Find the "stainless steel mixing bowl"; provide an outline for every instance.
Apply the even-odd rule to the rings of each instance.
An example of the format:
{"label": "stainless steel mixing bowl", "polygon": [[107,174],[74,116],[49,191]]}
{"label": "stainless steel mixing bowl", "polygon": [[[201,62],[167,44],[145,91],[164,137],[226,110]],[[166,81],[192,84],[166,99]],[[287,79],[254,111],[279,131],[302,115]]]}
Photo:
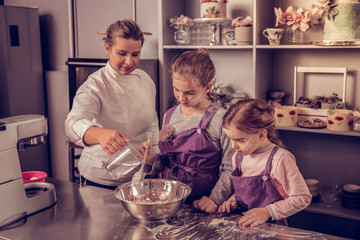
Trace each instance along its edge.
{"label": "stainless steel mixing bowl", "polygon": [[177,212],[191,192],[190,186],[178,181],[159,179],[146,179],[141,181],[135,192],[137,192],[136,196],[134,196],[132,183],[130,182],[123,184],[116,188],[114,192],[117,198],[120,199],[123,206],[129,213],[140,220],[153,221],[164,219],[174,215]]}

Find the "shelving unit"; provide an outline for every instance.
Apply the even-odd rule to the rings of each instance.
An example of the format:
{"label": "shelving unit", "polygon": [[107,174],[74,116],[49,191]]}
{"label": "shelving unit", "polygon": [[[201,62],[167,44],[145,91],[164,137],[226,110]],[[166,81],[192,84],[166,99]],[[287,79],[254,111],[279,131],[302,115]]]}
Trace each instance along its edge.
{"label": "shelving unit", "polygon": [[[360,109],[360,67],[358,59],[360,55],[360,46],[324,46],[311,44],[322,40],[323,29],[321,25],[317,25],[317,29],[307,31],[306,36],[307,44],[299,45],[290,45],[284,36],[281,40],[281,45],[275,46],[268,45],[268,41],[262,34],[263,29],[273,27],[275,23],[274,7],[280,7],[284,10],[290,5],[307,8],[314,4],[314,0],[230,0],[227,5],[227,18],[234,18],[238,16],[250,16],[254,19],[253,34],[253,45],[229,46],[177,45],[173,39],[174,29],[169,26],[169,19],[182,14],[194,19],[200,16],[200,1],[186,0],[158,0],[159,32],[160,100],[160,117],[171,106],[173,97],[172,93],[170,68],[172,60],[185,51],[207,47],[216,67],[216,80],[225,85],[230,85],[238,91],[244,92],[247,96],[266,100],[268,91],[281,88],[286,94],[284,104],[293,105],[293,90],[294,66],[341,67],[346,67],[348,71],[347,79],[346,92],[347,105],[350,109],[355,108]],[[321,183],[335,179],[342,183],[355,183],[360,184],[360,175],[358,171],[360,167],[360,132],[351,131],[343,132],[331,131],[326,129],[309,129],[297,127],[278,127],[281,137],[289,149],[296,157],[297,163],[305,178],[318,178]],[[311,204],[306,211],[339,216],[345,218],[359,220],[359,212],[337,213],[322,211],[319,204]],[[331,95],[333,92],[326,92],[326,83],[318,95]]]}
{"label": "shelving unit", "polygon": [[340,135],[349,136],[360,137],[360,132],[354,131],[353,130],[347,131],[335,131],[329,130],[325,128],[319,129],[315,129],[296,127],[292,127],[278,126],[277,129],[280,130],[292,131],[303,132],[315,133],[324,134]]}
{"label": "shelving unit", "polygon": [[[174,30],[169,24],[169,18],[183,14],[193,19],[199,17],[200,1],[182,0],[173,1],[169,0],[158,0],[159,34],[160,90],[161,101],[160,116],[169,108],[172,97],[172,92],[167,90],[171,87],[170,78],[170,65],[172,60],[184,51],[205,48],[209,49],[212,58],[216,64],[217,80],[225,85],[229,85],[245,93],[250,97],[266,99],[268,91],[272,89],[284,89],[287,95],[285,104],[292,105],[293,90],[292,81],[294,66],[316,66],[339,67],[346,66],[349,70],[349,81],[348,88],[355,91],[349,91],[347,99],[350,99],[349,106],[354,107],[360,107],[360,93],[360,84],[356,84],[356,73],[360,71],[360,67],[356,62],[357,57],[360,53],[360,46],[325,46],[310,44],[321,41],[323,28],[319,24],[316,30],[309,30],[306,34],[308,44],[298,45],[291,45],[286,41],[285,30],[280,46],[268,46],[268,41],[262,34],[263,29],[275,26],[274,7],[280,7],[284,10],[290,5],[308,8],[315,2],[311,0],[294,0],[290,1],[272,0],[232,0],[227,3],[227,18],[233,18],[240,16],[252,16],[254,21],[253,32],[253,44],[237,46],[177,45],[173,39]],[[229,76],[242,76],[238,79]]]}
{"label": "shelving unit", "polygon": [[328,209],[324,208],[323,209],[324,203],[320,200],[319,202],[315,203],[311,203],[305,210],[305,211],[317,213],[334,216],[342,218],[345,218],[353,220],[360,221],[360,210],[355,210],[343,208],[341,205],[341,202],[338,198],[338,200],[334,202],[333,207]]}

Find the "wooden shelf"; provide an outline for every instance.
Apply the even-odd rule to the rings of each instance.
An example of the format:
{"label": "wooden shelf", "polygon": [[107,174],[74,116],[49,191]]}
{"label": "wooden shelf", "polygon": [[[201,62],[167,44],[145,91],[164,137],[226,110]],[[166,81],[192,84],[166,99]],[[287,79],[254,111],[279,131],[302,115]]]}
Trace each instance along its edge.
{"label": "wooden shelf", "polygon": [[204,45],[165,45],[164,44],[163,49],[197,49],[201,48],[212,49],[231,50],[232,49],[253,49],[253,45],[238,45],[240,46],[232,45],[231,46],[223,45],[212,46]]}
{"label": "wooden shelf", "polygon": [[315,133],[326,134],[339,135],[352,136],[356,137],[360,137],[360,132],[354,131],[353,130],[347,131],[333,131],[326,129],[328,128],[316,129],[305,128],[295,127],[291,127],[277,126],[278,131],[279,130],[288,131],[306,132]]}
{"label": "wooden shelf", "polygon": [[322,46],[310,44],[306,44],[304,45],[264,45],[255,45],[256,49],[354,49],[352,48],[360,49],[360,45],[356,46]]}
{"label": "wooden shelf", "polygon": [[344,208],[341,206],[341,202],[339,199],[333,204],[333,208],[327,209],[323,208],[324,204],[320,199],[319,202],[315,203],[311,203],[304,211],[312,212],[317,213],[344,218],[350,219],[353,220],[360,221],[360,210],[353,210]]}
{"label": "wooden shelf", "polygon": [[201,48],[214,49],[228,50],[235,49],[254,49],[252,48],[261,49],[355,49],[360,49],[360,46],[323,46],[313,45],[309,44],[311,45],[275,45],[277,46],[269,45],[219,45],[215,46],[201,45],[165,45],[164,44],[163,49],[197,49]]}

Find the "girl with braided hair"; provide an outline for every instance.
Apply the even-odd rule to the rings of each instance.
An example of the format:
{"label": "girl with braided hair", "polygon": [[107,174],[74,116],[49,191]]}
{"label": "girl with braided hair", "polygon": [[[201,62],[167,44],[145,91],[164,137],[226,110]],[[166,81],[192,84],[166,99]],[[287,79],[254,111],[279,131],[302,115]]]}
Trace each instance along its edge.
{"label": "girl with braided hair", "polygon": [[229,212],[232,210],[240,210],[243,214],[238,223],[244,226],[256,226],[267,221],[270,222],[287,225],[286,218],[307,207],[310,203],[312,197],[303,177],[296,164],[294,156],[284,148],[282,143],[277,136],[275,124],[273,107],[261,100],[255,99],[247,99],[239,101],[230,107],[224,116],[222,125],[226,134],[232,141],[232,146],[236,151],[232,159],[233,171],[231,176],[234,188],[234,194],[218,208],[219,212]]}

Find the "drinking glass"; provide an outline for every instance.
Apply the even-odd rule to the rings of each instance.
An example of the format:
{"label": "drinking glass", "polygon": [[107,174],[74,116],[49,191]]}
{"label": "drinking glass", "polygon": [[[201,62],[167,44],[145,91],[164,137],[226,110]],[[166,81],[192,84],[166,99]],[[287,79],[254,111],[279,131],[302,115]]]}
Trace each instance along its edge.
{"label": "drinking glass", "polygon": [[322,200],[325,204],[323,208],[328,209],[329,209],[333,208],[332,204],[337,200],[340,190],[338,186],[339,185],[326,185],[320,188],[320,195]]}

